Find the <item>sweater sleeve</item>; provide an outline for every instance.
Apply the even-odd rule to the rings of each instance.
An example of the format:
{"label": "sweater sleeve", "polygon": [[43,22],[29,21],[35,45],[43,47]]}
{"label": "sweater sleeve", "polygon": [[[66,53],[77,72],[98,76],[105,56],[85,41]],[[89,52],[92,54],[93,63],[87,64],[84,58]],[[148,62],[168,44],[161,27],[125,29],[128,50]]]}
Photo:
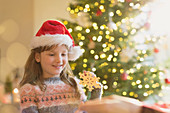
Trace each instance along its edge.
{"label": "sweater sleeve", "polygon": [[20,103],[21,113],[39,113],[38,110],[37,104],[38,100],[36,98],[35,91],[35,87],[33,85],[29,84],[26,84],[20,88]]}

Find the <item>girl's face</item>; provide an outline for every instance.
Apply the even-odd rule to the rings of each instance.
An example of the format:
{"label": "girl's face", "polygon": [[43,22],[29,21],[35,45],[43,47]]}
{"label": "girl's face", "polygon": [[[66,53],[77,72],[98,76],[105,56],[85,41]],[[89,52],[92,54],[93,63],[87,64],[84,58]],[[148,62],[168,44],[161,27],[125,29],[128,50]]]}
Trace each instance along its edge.
{"label": "girl's face", "polygon": [[45,78],[54,77],[58,76],[57,77],[61,76],[60,75],[60,74],[65,67],[68,62],[68,50],[66,46],[64,45],[58,45],[53,49],[48,51],[44,51],[40,53],[36,53],[35,56],[36,61],[39,62],[40,62],[42,69],[43,73],[43,77]]}

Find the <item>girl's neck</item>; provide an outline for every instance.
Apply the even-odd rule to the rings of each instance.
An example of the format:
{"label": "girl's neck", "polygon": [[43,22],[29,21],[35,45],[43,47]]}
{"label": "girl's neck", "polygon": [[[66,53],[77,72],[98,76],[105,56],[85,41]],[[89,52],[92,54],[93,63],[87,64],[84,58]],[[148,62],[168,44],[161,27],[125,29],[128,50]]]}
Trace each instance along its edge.
{"label": "girl's neck", "polygon": [[45,76],[43,75],[44,80],[45,79],[52,78],[59,78],[61,76],[59,75],[49,76]]}

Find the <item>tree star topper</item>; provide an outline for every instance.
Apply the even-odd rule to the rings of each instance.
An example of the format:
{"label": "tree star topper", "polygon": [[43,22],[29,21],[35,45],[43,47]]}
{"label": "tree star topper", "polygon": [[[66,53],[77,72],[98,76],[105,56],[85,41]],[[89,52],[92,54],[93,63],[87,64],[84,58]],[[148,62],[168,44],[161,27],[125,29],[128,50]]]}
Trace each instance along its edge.
{"label": "tree star topper", "polygon": [[100,83],[99,85],[99,80],[100,78],[95,76],[95,74],[92,74],[94,73],[87,71],[82,72],[84,73],[79,73],[80,77],[82,80],[81,79],[79,84],[81,84],[87,86],[87,87],[89,90],[90,91],[91,91],[95,88],[101,88]]}

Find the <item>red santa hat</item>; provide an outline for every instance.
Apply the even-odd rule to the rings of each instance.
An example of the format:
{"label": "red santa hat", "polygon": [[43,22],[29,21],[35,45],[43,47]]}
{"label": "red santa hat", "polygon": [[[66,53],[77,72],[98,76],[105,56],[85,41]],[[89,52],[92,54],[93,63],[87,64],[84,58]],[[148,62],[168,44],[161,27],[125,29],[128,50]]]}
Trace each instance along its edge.
{"label": "red santa hat", "polygon": [[71,61],[73,61],[77,59],[82,55],[82,50],[81,52],[80,46],[75,46],[73,38],[63,23],[60,22],[55,20],[46,20],[48,21],[44,22],[42,26],[39,30],[36,35],[32,40],[31,43],[31,47],[32,49],[42,46],[49,46],[61,44],[65,44],[66,45],[70,48],[69,51],[68,59]]}

